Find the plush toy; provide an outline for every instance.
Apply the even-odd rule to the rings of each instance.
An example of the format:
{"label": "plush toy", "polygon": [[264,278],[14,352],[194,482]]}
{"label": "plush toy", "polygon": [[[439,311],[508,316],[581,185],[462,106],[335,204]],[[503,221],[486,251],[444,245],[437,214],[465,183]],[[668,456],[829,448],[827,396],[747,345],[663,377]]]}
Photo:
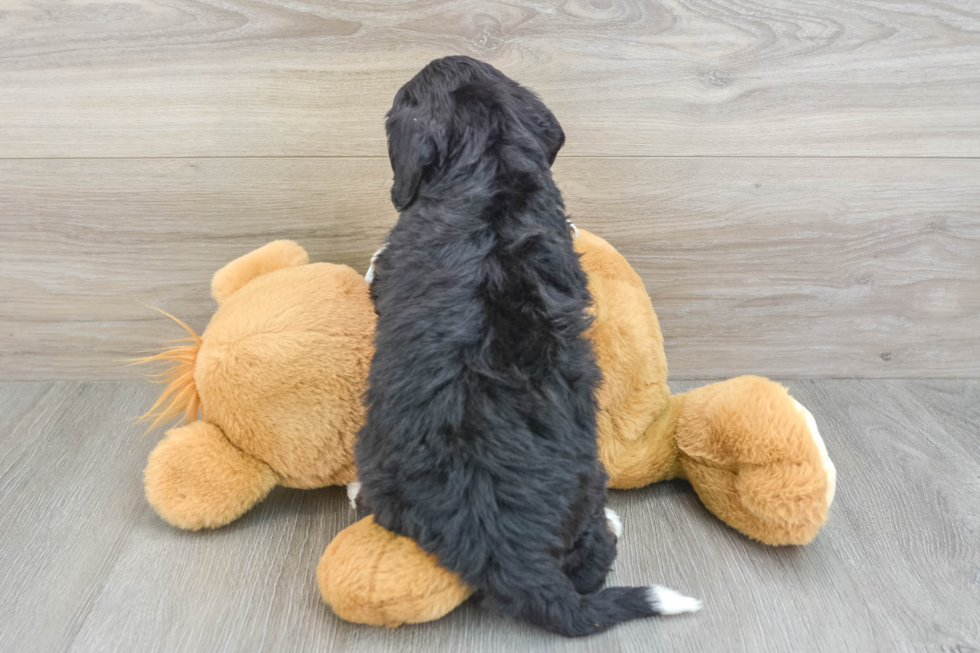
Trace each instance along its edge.
{"label": "plush toy", "polygon": [[305,250],[291,241],[275,241],[226,265],[212,277],[212,294],[219,307],[201,338],[180,322],[191,334],[187,345],[175,347],[139,361],[173,363],[161,376],[169,385],[145,417],[153,420],[150,429],[184,412],[187,425],[172,429],[151,453],[144,475],[146,497],[160,516],[175,526],[186,529],[215,528],[231,522],[265,497],[275,485],[307,489],[353,482],[356,476],[353,458],[354,439],[365,418],[361,400],[373,351],[374,312],[367,282],[349,267],[322,263],[309,264]]}
{"label": "plush toy", "polygon": [[[211,292],[220,305],[202,337],[147,359],[175,362],[164,376],[171,384],[148,414],[158,424],[185,411],[189,424],[170,431],[152,453],[145,474],[147,499],[164,519],[182,528],[218,527],[238,517],[277,484],[305,488],[353,482],[352,442],[365,414],[361,402],[372,350],[374,316],[367,283],[350,268],[322,263],[308,264],[305,251],[289,241],[276,241],[229,264],[215,275]],[[604,378],[598,394],[599,452],[614,488],[633,488],[672,478],[687,478],[709,511],[750,537],[772,545],[809,543],[825,521],[835,488],[835,472],[811,415],[779,385],[761,377],[739,377],[673,396],[669,393],[662,337],[652,305],[639,276],[610,244],[583,229],[576,241],[594,298],[594,323],[589,331]],[[469,596],[471,590],[411,540],[384,530],[370,516],[343,530],[328,546],[316,571],[323,598],[341,617],[356,622],[388,626],[431,620],[446,614]]]}

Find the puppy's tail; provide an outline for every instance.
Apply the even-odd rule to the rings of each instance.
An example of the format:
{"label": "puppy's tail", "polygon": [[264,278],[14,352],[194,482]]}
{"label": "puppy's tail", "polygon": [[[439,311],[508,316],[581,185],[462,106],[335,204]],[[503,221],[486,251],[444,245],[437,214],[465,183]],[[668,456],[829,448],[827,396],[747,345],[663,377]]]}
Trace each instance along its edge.
{"label": "puppy's tail", "polygon": [[570,581],[558,566],[546,560],[541,560],[547,568],[530,569],[526,563],[505,578],[498,575],[485,590],[487,600],[504,612],[528,621],[555,633],[568,637],[578,637],[600,632],[624,621],[658,615],[670,615],[696,611],[701,608],[701,602],[661,586],[631,587],[612,587],[587,595],[578,594]]}

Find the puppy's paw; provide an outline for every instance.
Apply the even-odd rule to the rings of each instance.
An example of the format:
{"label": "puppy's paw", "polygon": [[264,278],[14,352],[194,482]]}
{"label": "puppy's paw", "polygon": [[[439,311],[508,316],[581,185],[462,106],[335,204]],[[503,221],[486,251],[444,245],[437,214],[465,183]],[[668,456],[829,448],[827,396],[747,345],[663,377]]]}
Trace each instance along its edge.
{"label": "puppy's paw", "polygon": [[618,539],[622,536],[623,528],[622,522],[617,513],[606,506],[605,511],[605,515],[607,523],[609,529],[614,535]]}
{"label": "puppy's paw", "polygon": [[674,615],[689,612],[696,612],[702,608],[702,601],[688,597],[666,587],[655,585],[648,588],[647,600],[656,614],[665,615]]}
{"label": "puppy's paw", "polygon": [[355,510],[357,509],[357,497],[361,489],[361,484],[358,480],[347,484],[347,495],[351,508]]}

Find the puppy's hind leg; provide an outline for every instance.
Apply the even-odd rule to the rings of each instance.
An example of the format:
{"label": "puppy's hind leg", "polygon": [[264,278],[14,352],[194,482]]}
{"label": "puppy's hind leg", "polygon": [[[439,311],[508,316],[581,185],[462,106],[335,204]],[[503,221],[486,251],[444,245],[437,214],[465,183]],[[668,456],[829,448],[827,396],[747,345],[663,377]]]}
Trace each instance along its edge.
{"label": "puppy's hind leg", "polygon": [[606,507],[604,511],[607,523],[609,529],[617,539],[621,538],[623,530],[623,525],[621,519],[617,513],[610,508]]}
{"label": "puppy's hind leg", "polygon": [[[590,518],[586,526],[570,552],[566,556],[563,562],[563,570],[579,594],[590,594],[600,590],[616,556],[616,542],[618,534],[613,532],[612,520],[607,520],[607,510],[600,508]],[[619,524],[617,516],[615,523]]]}
{"label": "puppy's hind leg", "polygon": [[373,513],[373,510],[361,492],[362,484],[360,481],[353,481],[346,486],[347,495],[350,507],[355,511],[358,521]]}

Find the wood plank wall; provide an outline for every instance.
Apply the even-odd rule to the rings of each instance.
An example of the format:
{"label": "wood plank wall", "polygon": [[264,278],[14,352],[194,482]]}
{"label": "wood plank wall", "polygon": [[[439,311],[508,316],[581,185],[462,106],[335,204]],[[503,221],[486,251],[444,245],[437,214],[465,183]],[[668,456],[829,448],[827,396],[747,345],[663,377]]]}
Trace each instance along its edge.
{"label": "wood plank wall", "polygon": [[315,259],[350,264],[361,271],[393,221],[382,119],[395,90],[432,57],[455,53],[476,55],[537,90],[561,120],[569,140],[554,169],[575,221],[618,246],[642,275],[660,316],[673,378],[723,377],[750,372],[783,377],[977,377],[980,369],[980,5],[971,0],[751,2],[580,0],[528,2],[343,2],[327,0],[0,0],[0,379],[122,379],[137,373],[119,361],[179,334],[147,305],[160,306],[202,329],[214,307],[207,294],[210,275],[228,260],[275,237],[295,238]]}

